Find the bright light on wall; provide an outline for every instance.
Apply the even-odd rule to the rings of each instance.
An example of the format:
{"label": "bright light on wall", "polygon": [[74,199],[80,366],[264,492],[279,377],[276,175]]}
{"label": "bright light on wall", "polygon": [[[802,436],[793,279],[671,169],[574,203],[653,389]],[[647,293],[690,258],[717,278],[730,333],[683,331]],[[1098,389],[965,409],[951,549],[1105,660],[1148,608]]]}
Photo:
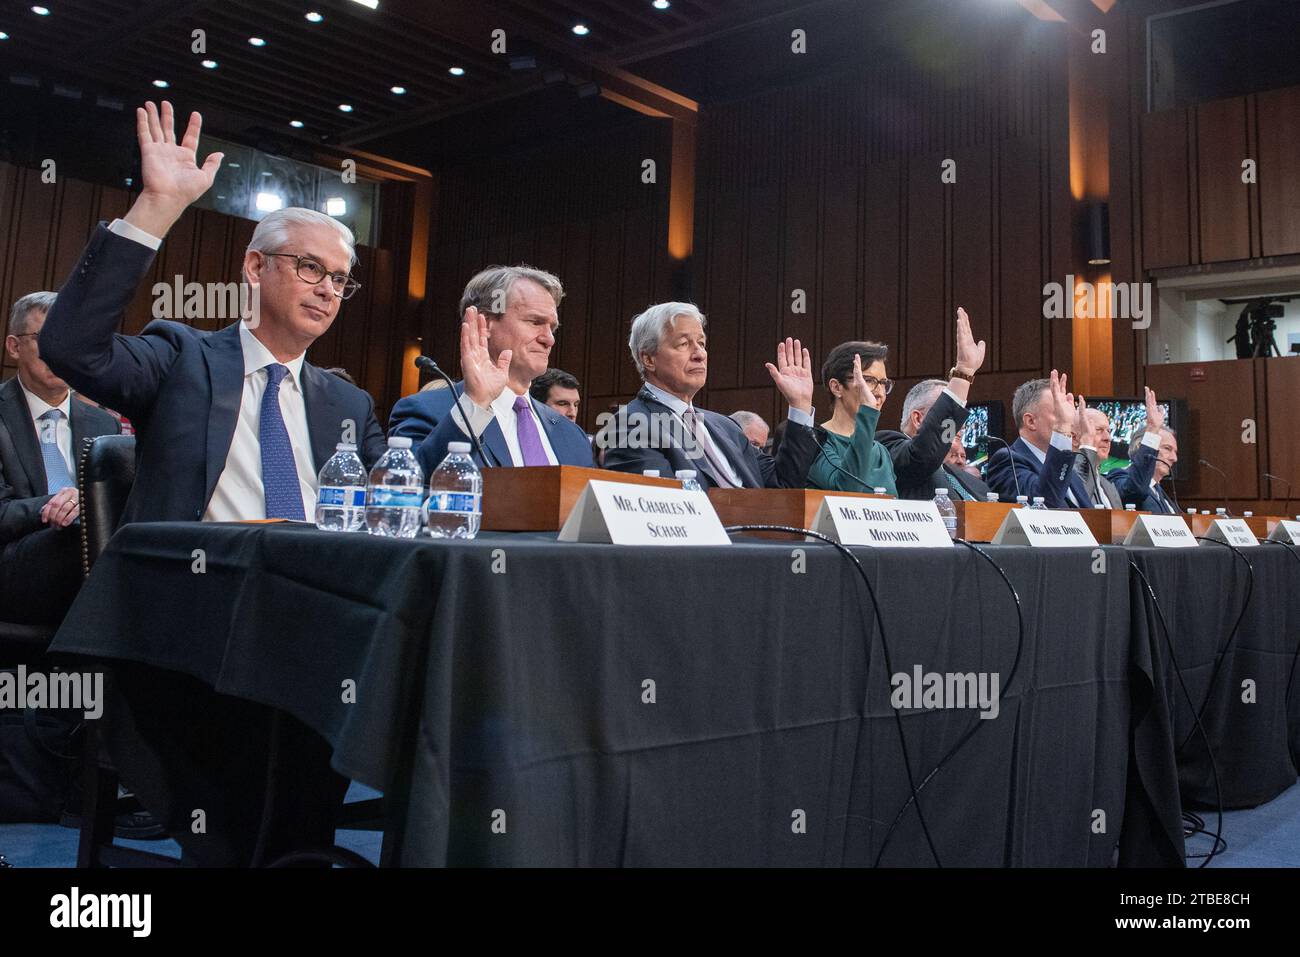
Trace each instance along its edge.
{"label": "bright light on wall", "polygon": [[270,192],[258,192],[256,196],[255,205],[257,210],[264,212],[270,212],[278,210],[282,208],[284,202],[282,197],[278,194]]}
{"label": "bright light on wall", "polygon": [[331,216],[338,217],[346,215],[347,209],[347,205],[345,199],[341,197],[331,197],[326,200],[325,209],[326,213]]}

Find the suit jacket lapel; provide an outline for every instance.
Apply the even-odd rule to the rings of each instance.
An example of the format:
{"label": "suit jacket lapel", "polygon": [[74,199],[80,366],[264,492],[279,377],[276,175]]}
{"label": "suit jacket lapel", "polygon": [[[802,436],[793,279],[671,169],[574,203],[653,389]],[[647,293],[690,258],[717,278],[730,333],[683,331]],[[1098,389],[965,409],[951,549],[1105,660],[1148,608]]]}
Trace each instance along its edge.
{"label": "suit jacket lapel", "polygon": [[226,461],[237,423],[242,397],[244,373],[242,348],[239,337],[239,324],[235,323],[203,339],[209,376],[210,402],[206,443],[205,507],[211,497]]}
{"label": "suit jacket lapel", "polygon": [[[493,418],[479,438],[484,450],[497,466],[509,467],[513,465],[513,460],[501,428],[493,413]],[[454,390],[457,397],[464,395],[464,381],[454,382]],[[451,408],[446,414],[451,415]]]}
{"label": "suit jacket lapel", "polygon": [[[718,453],[726,459],[740,481],[742,487],[763,488],[762,477],[749,468],[749,459],[742,449],[738,450],[725,439],[728,433],[724,424],[720,420],[728,417],[705,410],[698,410],[709,429],[709,434]],[[748,442],[742,435],[743,441]]]}
{"label": "suit jacket lapel", "polygon": [[39,441],[26,399],[16,375],[0,391],[0,415],[12,437],[25,473],[36,495],[44,495],[48,487]]}
{"label": "suit jacket lapel", "polygon": [[530,396],[530,401],[541,422],[549,443],[558,463],[561,463],[561,452],[557,438],[562,422],[568,420],[548,406],[538,401]]}
{"label": "suit jacket lapel", "polygon": [[[342,439],[344,424],[343,410],[335,403],[326,378],[329,374],[304,361],[302,368],[302,381],[305,410],[314,463],[318,473],[336,450],[336,446]],[[354,441],[359,442],[360,433],[366,424],[362,422],[353,422]]]}

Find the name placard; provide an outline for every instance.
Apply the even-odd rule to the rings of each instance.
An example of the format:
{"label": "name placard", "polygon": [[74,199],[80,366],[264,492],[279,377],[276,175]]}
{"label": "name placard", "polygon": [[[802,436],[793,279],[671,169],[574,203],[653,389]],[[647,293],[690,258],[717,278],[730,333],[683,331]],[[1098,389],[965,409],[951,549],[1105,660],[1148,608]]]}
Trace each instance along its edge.
{"label": "name placard", "polygon": [[1099,544],[1079,512],[1071,510],[1057,510],[1014,508],[1007,514],[993,539],[993,544],[1026,545],[1033,547],[1095,547]]}
{"label": "name placard", "polygon": [[1213,521],[1207,530],[1204,538],[1225,543],[1239,547],[1245,547],[1258,546],[1259,542],[1244,519],[1234,518],[1218,518]]}
{"label": "name placard", "polygon": [[1283,542],[1294,545],[1300,545],[1300,521],[1288,520],[1282,520],[1277,523],[1269,536],[1270,540]]}
{"label": "name placard", "polygon": [[583,490],[558,535],[558,540],[629,545],[725,545],[731,542],[705,492],[673,488],[593,480]]}
{"label": "name placard", "polygon": [[1199,544],[1184,518],[1180,515],[1166,514],[1138,515],[1123,544],[1127,546],[1147,546],[1177,548],[1195,547]]}
{"label": "name placard", "polygon": [[884,547],[952,547],[952,541],[933,501],[885,500],[869,500],[828,495],[824,497],[813,522],[813,529],[842,544]]}

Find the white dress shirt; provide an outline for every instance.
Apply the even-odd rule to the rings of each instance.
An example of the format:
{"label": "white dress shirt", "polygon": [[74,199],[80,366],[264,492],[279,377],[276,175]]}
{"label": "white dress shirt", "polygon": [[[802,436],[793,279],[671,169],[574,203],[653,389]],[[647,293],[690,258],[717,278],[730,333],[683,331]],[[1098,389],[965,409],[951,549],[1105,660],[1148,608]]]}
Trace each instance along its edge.
{"label": "white dress shirt", "polygon": [[70,390],[59,405],[51,406],[26,388],[19,376],[20,387],[26,399],[38,440],[40,443],[42,429],[48,425],[40,421],[40,417],[51,410],[56,409],[62,412],[56,423],[55,442],[59,451],[67,466],[69,476],[75,476],[76,472],[72,449],[72,440],[70,419],[71,395]]}
{"label": "white dress shirt", "polygon": [[[243,388],[237,423],[225,463],[203,517],[203,521],[243,521],[266,518],[259,432],[261,403],[268,379],[265,366],[279,362],[241,321],[239,334],[244,364]],[[281,411],[293,450],[306,520],[314,520],[318,482],[311,446],[301,379],[305,353],[283,363],[290,372],[281,381],[278,397]],[[161,239],[120,219],[114,219],[107,228],[118,235],[156,250],[161,247]]]}
{"label": "white dress shirt", "polygon": [[[225,463],[203,517],[203,521],[240,521],[266,518],[259,433],[260,409],[268,378],[265,367],[278,361],[241,321],[239,327],[244,369],[242,396],[235,430]],[[293,450],[305,516],[310,521],[314,516],[317,497],[317,477],[311,448],[301,376],[305,353],[283,363],[290,372],[281,381],[278,398],[281,412]]]}
{"label": "white dress shirt", "polygon": [[[469,410],[470,422],[475,436],[480,436],[492,421],[496,420],[503,434],[514,466],[524,466],[524,460],[517,436],[518,418],[514,408],[517,395],[508,385],[486,408],[480,407],[466,396],[464,404]],[[530,396],[525,393],[528,400],[527,407],[534,423],[549,464],[559,465],[557,458]],[[452,418],[462,431],[469,434],[460,411],[460,403],[453,403]]]}

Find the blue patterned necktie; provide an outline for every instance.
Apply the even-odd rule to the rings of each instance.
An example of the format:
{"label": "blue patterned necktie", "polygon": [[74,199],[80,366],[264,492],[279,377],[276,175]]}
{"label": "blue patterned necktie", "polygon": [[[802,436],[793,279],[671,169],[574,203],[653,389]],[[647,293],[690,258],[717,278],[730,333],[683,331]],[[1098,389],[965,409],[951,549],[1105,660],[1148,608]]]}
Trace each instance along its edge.
{"label": "blue patterned necktie", "polygon": [[60,409],[51,409],[39,416],[40,428],[40,444],[47,480],[47,492],[52,495],[74,484],[68,465],[59,448],[57,441],[57,427],[64,414]]}
{"label": "blue patterned necktie", "polygon": [[279,403],[280,384],[289,370],[282,364],[269,364],[265,369],[268,379],[260,407],[259,436],[266,517],[301,521],[305,519],[301,489],[291,442]]}

